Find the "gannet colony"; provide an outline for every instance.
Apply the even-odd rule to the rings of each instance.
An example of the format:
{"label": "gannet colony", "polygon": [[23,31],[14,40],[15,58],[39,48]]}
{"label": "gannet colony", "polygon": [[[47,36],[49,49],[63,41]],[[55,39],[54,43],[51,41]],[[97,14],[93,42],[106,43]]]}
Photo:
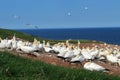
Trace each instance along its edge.
{"label": "gannet colony", "polygon": [[53,55],[51,54],[56,54],[57,56],[55,57],[63,59],[65,61],[67,61],[71,63],[80,63],[84,62],[84,64],[82,65],[84,69],[86,69],[92,71],[96,70],[97,71],[101,71],[105,72],[109,71],[109,70],[98,64],[93,61],[97,60],[101,62],[106,62],[106,61],[110,63],[111,65],[116,66],[120,66],[120,49],[116,46],[117,47],[112,47],[109,45],[105,44],[104,43],[105,47],[101,47],[97,45],[93,44],[95,45],[92,47],[84,47],[80,48],[81,43],[80,43],[79,39],[77,44],[73,44],[68,41],[70,40],[66,40],[66,42],[60,42],[53,45],[51,45],[49,41],[47,42],[46,43],[44,39],[43,42],[38,41],[35,37],[33,42],[26,41],[21,39],[17,39],[15,35],[14,35],[12,39],[6,39],[8,38],[4,39],[0,38],[0,50],[4,50],[8,49],[12,51],[15,50],[17,52],[23,52],[21,53],[36,55],[34,56],[39,57],[42,51],[44,55],[44,52]]}

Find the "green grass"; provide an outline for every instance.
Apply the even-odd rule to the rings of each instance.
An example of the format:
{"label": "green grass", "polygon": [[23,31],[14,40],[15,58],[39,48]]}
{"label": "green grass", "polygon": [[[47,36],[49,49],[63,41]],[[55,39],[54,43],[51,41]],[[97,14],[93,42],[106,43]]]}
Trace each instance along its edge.
{"label": "green grass", "polygon": [[[13,30],[4,29],[0,29],[0,37],[4,39],[6,38],[6,37],[11,39],[15,33],[16,35],[16,37],[26,40],[30,41],[34,41],[33,40],[35,37],[34,36],[24,33]],[[38,40],[42,40],[44,39],[40,38],[36,37]]]}
{"label": "green grass", "polygon": [[0,80],[120,80],[120,77],[116,76],[107,75],[107,74],[100,72],[93,72],[82,69],[74,69],[66,68],[58,66],[56,66],[35,60],[23,58],[19,56],[11,54],[12,53],[6,52],[0,52]]}

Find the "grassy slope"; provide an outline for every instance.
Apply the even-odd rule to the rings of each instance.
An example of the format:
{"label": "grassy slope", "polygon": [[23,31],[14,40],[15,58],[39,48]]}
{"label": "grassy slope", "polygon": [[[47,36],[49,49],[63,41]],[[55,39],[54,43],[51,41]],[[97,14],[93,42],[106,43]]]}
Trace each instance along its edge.
{"label": "grassy slope", "polygon": [[61,67],[48,64],[41,62],[35,60],[27,59],[11,54],[7,52],[0,52],[0,79],[7,80],[5,79],[14,80],[18,79],[21,80],[120,80],[120,77],[113,76],[107,75],[103,73],[99,72],[91,72],[86,70],[80,69],[73,69]]}
{"label": "grassy slope", "polygon": [[[25,40],[32,41],[33,41],[34,38],[35,37],[28,34],[22,33],[17,31],[5,29],[0,29],[0,37],[4,38],[3,39],[7,37],[10,38],[12,38],[15,33],[17,37]],[[43,40],[39,38],[38,38],[36,39]]]}

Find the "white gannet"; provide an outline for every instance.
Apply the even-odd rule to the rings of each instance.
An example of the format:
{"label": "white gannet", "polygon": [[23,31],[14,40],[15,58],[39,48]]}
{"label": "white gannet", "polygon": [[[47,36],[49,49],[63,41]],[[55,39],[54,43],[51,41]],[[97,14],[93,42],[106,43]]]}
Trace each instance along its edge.
{"label": "white gannet", "polygon": [[46,46],[51,47],[49,40],[46,44]]}
{"label": "white gannet", "polygon": [[92,57],[94,59],[98,57],[99,51],[96,47],[93,47],[93,51],[92,49],[89,53]]}
{"label": "white gannet", "polygon": [[64,56],[68,50],[69,49],[65,47],[67,46],[62,46],[59,50],[59,52],[57,56],[61,58],[64,58]]}
{"label": "white gannet", "polygon": [[95,71],[93,70],[98,71],[103,71],[104,72],[108,70],[108,69],[105,68],[93,62],[86,62],[84,65],[84,69],[90,70],[91,71]]}
{"label": "white gannet", "polygon": [[34,52],[34,48],[30,46],[25,46],[25,42],[24,41],[20,47],[21,51],[26,52],[24,53],[29,53]]}
{"label": "white gannet", "polygon": [[84,57],[86,60],[92,60],[93,59],[92,55],[89,54],[89,51],[83,48],[81,51],[81,53]]}
{"label": "white gannet", "polygon": [[57,44],[56,44],[52,46],[52,48],[55,52],[59,52],[59,51],[61,48],[61,46]]}
{"label": "white gannet", "polygon": [[46,46],[45,41],[44,39],[43,41],[43,47],[45,47]]}
{"label": "white gannet", "polygon": [[34,50],[35,51],[39,51],[39,41],[35,38],[34,37],[34,41],[32,45],[31,46]]}
{"label": "white gannet", "polygon": [[19,46],[22,51],[26,53],[31,53],[36,51],[39,50],[38,45],[39,44],[37,40],[35,38],[34,41],[32,45],[30,46],[26,45],[27,42],[19,42]]}
{"label": "white gannet", "polygon": [[76,47],[74,47],[74,56],[76,56],[80,54],[81,52],[80,45],[80,41],[78,39],[78,43]]}
{"label": "white gannet", "polygon": [[50,45],[49,41],[45,44],[47,45],[43,45],[45,46],[43,47],[46,53],[47,52],[53,51],[52,47]]}
{"label": "white gannet", "polygon": [[71,44],[68,48],[68,51],[65,53],[64,58],[71,58],[74,54],[73,46]]}
{"label": "white gannet", "polygon": [[77,55],[76,56],[72,58],[70,62],[82,62],[86,59],[82,56],[84,55],[79,54]]}
{"label": "white gannet", "polygon": [[39,46],[38,44],[39,49],[43,48],[43,44],[39,42]]}
{"label": "white gannet", "polygon": [[12,39],[12,49],[16,49],[17,47],[17,43],[15,33]]}
{"label": "white gannet", "polygon": [[11,48],[12,46],[12,40],[6,39],[7,40],[6,47],[7,48]]}
{"label": "white gannet", "polygon": [[17,49],[15,50],[20,50],[22,46],[23,42],[24,41],[20,40],[17,42]]}
{"label": "white gannet", "polygon": [[110,54],[106,56],[107,60],[112,63],[118,63],[118,58],[112,54]]}
{"label": "white gannet", "polygon": [[80,54],[81,53],[81,49],[77,47],[75,48],[74,48],[73,52],[74,50],[74,56],[76,56]]}
{"label": "white gannet", "polygon": [[53,50],[51,47],[45,46],[44,48],[45,52],[49,52]]}
{"label": "white gannet", "polygon": [[106,56],[112,52],[108,52],[110,51],[102,48],[99,50],[99,54],[98,57],[105,56]]}
{"label": "white gannet", "polygon": [[117,51],[117,54],[115,56],[120,59],[120,51]]}
{"label": "white gannet", "polygon": [[4,40],[2,40],[1,36],[0,38],[0,48],[5,48],[6,46],[6,41]]}

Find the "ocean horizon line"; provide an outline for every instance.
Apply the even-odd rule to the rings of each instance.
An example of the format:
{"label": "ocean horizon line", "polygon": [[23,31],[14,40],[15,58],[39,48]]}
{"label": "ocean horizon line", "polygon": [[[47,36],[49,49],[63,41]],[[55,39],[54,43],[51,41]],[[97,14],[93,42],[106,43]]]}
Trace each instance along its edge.
{"label": "ocean horizon line", "polygon": [[78,27],[65,28],[61,27],[63,28],[60,27],[58,28],[33,28],[21,29],[11,29],[14,30],[31,30],[44,29],[42,30],[49,29],[108,29],[111,28],[109,29],[114,28],[120,28],[120,27],[82,27],[76,28]]}

